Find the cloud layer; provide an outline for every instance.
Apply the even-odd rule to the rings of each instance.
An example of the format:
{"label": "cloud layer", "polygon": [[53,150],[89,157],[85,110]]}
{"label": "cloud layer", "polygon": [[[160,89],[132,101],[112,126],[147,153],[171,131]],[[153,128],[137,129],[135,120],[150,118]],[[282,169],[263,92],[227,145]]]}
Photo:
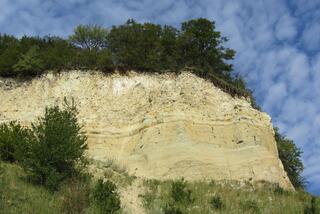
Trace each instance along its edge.
{"label": "cloud layer", "polygon": [[299,147],[304,150],[303,161],[305,165],[304,175],[309,181],[308,190],[319,195],[320,191],[320,98],[320,23],[320,1],[314,0],[299,0],[287,1],[271,0],[267,1],[259,0],[252,1],[242,0],[237,1],[227,0],[165,0],[161,1],[149,0],[133,0],[129,1],[119,0],[66,0],[62,1],[54,0],[47,1],[43,0],[1,0],[0,5],[0,33],[13,34],[17,36],[28,35],[54,35],[65,36],[72,33],[73,28],[78,24],[85,24],[94,23],[109,27],[113,25],[124,23],[130,17],[142,22],[147,21],[178,26],[182,21],[193,18],[204,17],[215,20],[219,30],[231,40],[227,44],[238,52],[235,62],[235,71],[243,75],[256,96],[263,110],[271,114],[275,125],[279,127],[281,132],[292,138]]}

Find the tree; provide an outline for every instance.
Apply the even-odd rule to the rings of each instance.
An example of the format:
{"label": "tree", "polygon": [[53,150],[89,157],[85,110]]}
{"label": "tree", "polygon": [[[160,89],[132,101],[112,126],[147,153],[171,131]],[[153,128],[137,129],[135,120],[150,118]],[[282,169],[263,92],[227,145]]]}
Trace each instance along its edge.
{"label": "tree", "polygon": [[301,174],[303,170],[304,169],[303,164],[300,158],[301,158],[302,151],[294,144],[292,140],[288,139],[280,134],[278,130],[278,128],[274,128],[275,132],[275,139],[276,141],[279,154],[279,157],[290,180],[294,187],[299,188],[300,188],[304,187],[305,181],[301,175]]}
{"label": "tree", "polygon": [[13,70],[19,74],[17,75],[35,75],[40,74],[43,70],[44,66],[43,65],[42,59],[41,61],[40,56],[39,50],[40,50],[38,46],[32,46],[24,55],[23,53],[17,63],[13,66]]}
{"label": "tree", "polygon": [[4,35],[0,35],[0,76],[12,76],[14,75],[13,70],[13,65],[18,61],[20,53],[19,48],[19,40],[13,37],[14,36]]}
{"label": "tree", "polygon": [[131,19],[125,24],[117,27],[113,26],[108,37],[108,47],[111,51],[113,55],[113,59],[116,66],[121,69],[127,70],[133,69],[142,71],[159,70],[161,69],[160,56],[161,46],[160,42],[161,26],[149,23],[140,24],[135,21]]}
{"label": "tree", "polygon": [[108,34],[108,30],[97,25],[79,25],[74,29],[74,34],[69,37],[70,42],[73,44],[84,49],[94,50],[98,50],[103,48],[106,47],[106,39]]}
{"label": "tree", "polygon": [[203,72],[200,74],[203,78],[207,76],[208,72],[214,72],[220,75],[229,76],[232,69],[232,65],[225,62],[225,60],[234,59],[235,51],[231,49],[225,48],[222,44],[228,40],[224,37],[221,37],[221,33],[215,30],[215,23],[203,18],[199,18],[182,23],[180,36],[179,37],[179,48],[181,51],[180,55],[184,65],[198,68]]}
{"label": "tree", "polygon": [[83,168],[79,167],[84,163],[84,152],[87,147],[86,140],[87,138],[77,120],[77,110],[73,103],[72,106],[66,102],[63,110],[56,106],[46,108],[44,117],[39,118],[38,124],[32,123],[33,141],[29,144],[30,146],[27,150],[22,162],[22,165],[30,177],[36,182],[43,185],[52,190],[58,189],[61,182],[67,178],[74,176]]}
{"label": "tree", "polygon": [[179,54],[178,49],[177,42],[179,31],[173,27],[165,25],[162,29],[160,37],[161,49],[160,62],[163,64],[161,65],[162,69],[177,70],[179,69],[178,58],[179,60]]}

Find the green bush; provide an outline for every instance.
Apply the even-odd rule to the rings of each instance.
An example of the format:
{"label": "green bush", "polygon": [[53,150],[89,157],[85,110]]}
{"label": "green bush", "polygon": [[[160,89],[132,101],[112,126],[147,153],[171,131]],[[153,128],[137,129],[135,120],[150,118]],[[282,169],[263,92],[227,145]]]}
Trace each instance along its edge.
{"label": "green bush", "polygon": [[113,182],[109,181],[104,182],[102,179],[99,179],[96,184],[93,190],[92,195],[92,199],[97,208],[100,214],[101,213],[109,213],[111,214],[116,213],[121,209],[120,204],[121,204],[119,196],[117,192],[117,188],[115,184]]}
{"label": "green bush", "polygon": [[244,201],[242,204],[241,202],[241,206],[244,212],[245,211],[247,213],[252,213],[256,214],[260,213],[260,209],[256,201],[254,200],[248,200]]}
{"label": "green bush", "polygon": [[277,195],[282,195],[286,192],[283,188],[278,185],[280,184],[277,184],[274,189],[274,193]]}
{"label": "green bush", "polygon": [[87,208],[89,207],[90,199],[90,181],[91,180],[86,177],[72,177],[67,181],[65,186],[63,187],[62,188],[62,209],[63,213],[72,214],[81,214],[86,213]]}
{"label": "green bush", "polygon": [[316,200],[318,199],[314,196],[312,196],[311,199],[310,204],[306,205],[304,209],[304,214],[320,214],[320,209],[318,208],[317,207]]}
{"label": "green bush", "polygon": [[66,102],[63,110],[57,106],[46,108],[44,117],[39,118],[38,123],[33,123],[32,126],[33,138],[21,164],[31,179],[37,183],[45,185],[48,188],[52,190],[57,190],[62,181],[77,174],[82,168],[83,164],[85,163],[84,152],[87,147],[86,140],[87,139],[82,129],[77,120],[77,111],[74,104],[70,105]]}
{"label": "green bush", "polygon": [[183,214],[183,213],[180,208],[176,207],[172,204],[166,204],[163,209],[164,213],[165,214]]}
{"label": "green bush", "polygon": [[29,129],[23,127],[18,123],[14,121],[13,121],[9,123],[8,124],[4,123],[0,125],[0,157],[3,161],[14,162],[21,158],[23,155],[26,144],[30,139],[31,134]]}
{"label": "green bush", "polygon": [[210,202],[211,206],[213,209],[217,209],[219,210],[225,207],[225,206],[220,196],[218,196],[216,195],[212,197]]}
{"label": "green bush", "polygon": [[191,192],[192,191],[187,188],[187,181],[186,181],[183,179],[175,181],[174,181],[171,186],[171,195],[175,202],[185,203],[189,203],[193,202],[193,200]]}
{"label": "green bush", "polygon": [[294,144],[292,140],[288,139],[279,133],[278,128],[274,128],[275,132],[275,139],[276,141],[279,154],[279,157],[290,180],[294,187],[298,188],[302,188],[304,187],[305,181],[301,174],[304,168],[301,158],[302,151]]}

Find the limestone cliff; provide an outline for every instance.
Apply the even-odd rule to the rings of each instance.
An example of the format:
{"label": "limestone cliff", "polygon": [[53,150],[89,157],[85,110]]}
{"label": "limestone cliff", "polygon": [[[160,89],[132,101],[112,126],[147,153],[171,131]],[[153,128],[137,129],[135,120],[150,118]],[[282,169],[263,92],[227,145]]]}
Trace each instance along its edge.
{"label": "limestone cliff", "polygon": [[98,73],[74,71],[55,75],[51,73],[27,82],[19,83],[5,79],[0,80],[0,122],[18,120],[27,125],[43,114],[45,106],[62,103],[64,97],[74,98],[79,110],[79,118],[84,124],[88,135],[89,155],[94,159],[102,161],[113,159],[126,166],[129,172],[139,177],[156,178],[161,179],[183,177],[190,180],[201,179],[256,181],[262,180],[279,183],[282,187],[293,188],[278,157],[271,120],[267,114],[253,109],[247,99],[233,98],[210,83],[187,72],[177,76],[164,74],[158,75],[145,75],[132,72],[125,76],[115,74],[108,76]]}

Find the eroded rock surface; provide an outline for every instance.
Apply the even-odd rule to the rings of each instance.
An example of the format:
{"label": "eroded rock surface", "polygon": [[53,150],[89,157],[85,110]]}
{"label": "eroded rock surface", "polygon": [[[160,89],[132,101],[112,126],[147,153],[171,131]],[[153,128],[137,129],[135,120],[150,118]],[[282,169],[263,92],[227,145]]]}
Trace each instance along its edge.
{"label": "eroded rock surface", "polygon": [[126,166],[130,173],[140,177],[163,179],[183,177],[190,180],[203,179],[254,181],[264,180],[278,183],[285,188],[293,188],[278,157],[271,120],[267,114],[253,109],[246,99],[233,98],[208,82],[189,73],[184,73],[178,76],[170,75],[148,75],[132,73],[126,76],[116,74],[109,76],[98,73],[74,71],[57,75],[50,73],[26,83],[10,84],[19,86],[7,88],[7,84],[0,88],[0,122],[18,120],[27,125],[43,114],[45,106],[63,103],[64,97],[69,98],[73,97],[79,110],[79,118],[84,124],[88,135],[89,155],[93,158],[101,161],[113,159]]}

